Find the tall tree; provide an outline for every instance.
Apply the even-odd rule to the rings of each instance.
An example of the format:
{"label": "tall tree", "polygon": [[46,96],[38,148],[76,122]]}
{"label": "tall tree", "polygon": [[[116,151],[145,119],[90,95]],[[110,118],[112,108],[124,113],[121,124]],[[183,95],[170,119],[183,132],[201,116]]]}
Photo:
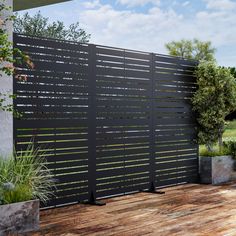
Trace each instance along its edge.
{"label": "tall tree", "polygon": [[210,41],[208,41],[204,42],[197,39],[189,40],[184,40],[184,39],[180,41],[173,41],[165,45],[170,55],[174,56],[178,56],[189,59],[192,59],[200,61],[215,61],[215,59],[214,54],[216,50],[212,45]]}
{"label": "tall tree", "polygon": [[23,15],[24,16],[16,15],[16,18],[14,22],[14,31],[17,33],[30,35],[44,37],[60,39],[65,40],[70,40],[79,42],[84,43],[88,42],[90,38],[90,34],[87,34],[85,30],[81,28],[79,22],[74,23],[66,27],[63,22],[59,21],[55,21],[51,23],[49,22],[49,18],[43,16],[40,11],[35,14],[36,15],[31,16],[28,12]]}
{"label": "tall tree", "polygon": [[200,63],[196,71],[198,89],[194,96],[192,100],[193,108],[197,114],[197,119],[199,126],[199,142],[207,145],[210,152],[213,144],[218,140],[220,149],[222,146],[222,139],[224,128],[225,120],[226,116],[230,114],[235,109],[236,105],[236,81],[231,74],[229,69],[217,66],[213,63],[208,63]]}

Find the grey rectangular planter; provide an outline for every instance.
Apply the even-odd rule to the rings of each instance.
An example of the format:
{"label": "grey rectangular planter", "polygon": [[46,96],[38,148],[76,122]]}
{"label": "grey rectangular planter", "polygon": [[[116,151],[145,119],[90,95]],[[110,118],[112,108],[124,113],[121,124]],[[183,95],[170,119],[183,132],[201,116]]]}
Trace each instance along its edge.
{"label": "grey rectangular planter", "polygon": [[39,228],[39,201],[37,200],[31,200],[33,201],[29,201],[16,203],[4,205],[0,205],[0,236],[9,235],[14,235],[18,233],[25,233],[31,231],[38,230]]}
{"label": "grey rectangular planter", "polygon": [[231,156],[217,156],[215,157],[200,157],[200,175],[201,183],[212,184],[214,185],[227,182],[231,180],[232,173],[233,169],[233,164],[234,162]]}

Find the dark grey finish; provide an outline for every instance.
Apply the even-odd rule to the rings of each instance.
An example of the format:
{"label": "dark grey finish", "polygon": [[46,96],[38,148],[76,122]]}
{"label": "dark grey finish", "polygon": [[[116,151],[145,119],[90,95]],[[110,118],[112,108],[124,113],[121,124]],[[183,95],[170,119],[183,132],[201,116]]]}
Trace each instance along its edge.
{"label": "dark grey finish", "polygon": [[26,82],[17,81],[14,85],[14,91],[18,96],[15,102],[16,108],[24,114],[23,118],[14,122],[16,146],[18,150],[24,149],[32,137],[37,145],[43,147],[51,169],[58,181],[54,199],[47,206],[53,206],[129,193],[147,189],[198,181],[198,147],[196,143],[196,124],[190,100],[196,88],[196,82],[193,71],[197,63],[180,58],[150,53],[103,46],[39,38],[21,35],[14,35],[14,44],[30,56],[35,65],[35,69],[28,69],[25,65],[19,66],[19,70],[29,78]]}
{"label": "dark grey finish", "polygon": [[39,201],[37,200],[31,200],[33,201],[29,201],[16,203],[4,205],[0,205],[0,235],[3,236],[12,235],[16,235],[19,233],[25,233],[30,231],[34,231],[39,229]]}

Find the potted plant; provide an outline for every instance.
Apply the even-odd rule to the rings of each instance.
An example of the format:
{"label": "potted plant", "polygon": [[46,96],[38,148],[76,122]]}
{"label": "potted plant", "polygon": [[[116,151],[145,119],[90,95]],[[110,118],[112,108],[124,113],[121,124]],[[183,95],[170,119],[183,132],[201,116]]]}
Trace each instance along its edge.
{"label": "potted plant", "polygon": [[202,183],[208,183],[217,184],[229,181],[231,175],[233,163],[231,152],[228,148],[223,146],[223,134],[225,127],[225,117],[233,111],[235,110],[236,104],[236,82],[229,69],[220,67],[212,62],[201,62],[196,70],[197,84],[198,88],[193,97],[192,101],[193,105],[193,109],[196,113],[198,128],[198,138],[199,144],[205,145],[206,151],[200,150],[200,178]]}
{"label": "potted plant", "polygon": [[234,161],[231,154],[227,148],[223,148],[221,151],[217,150],[217,146],[216,149],[210,152],[209,152],[203,148],[201,149],[200,154],[200,177],[201,183],[217,185],[218,184],[224,183],[230,181],[232,177],[233,171]]}
{"label": "potted plant", "polygon": [[20,153],[16,153],[8,158],[0,158],[0,235],[9,235],[28,232],[29,231],[37,230],[39,227],[39,201],[46,202],[49,198],[51,194],[51,189],[53,186],[53,182],[50,176],[50,172],[45,164],[47,162],[38,154],[42,154],[39,149],[34,149],[34,145],[29,145],[26,151],[21,151]]}

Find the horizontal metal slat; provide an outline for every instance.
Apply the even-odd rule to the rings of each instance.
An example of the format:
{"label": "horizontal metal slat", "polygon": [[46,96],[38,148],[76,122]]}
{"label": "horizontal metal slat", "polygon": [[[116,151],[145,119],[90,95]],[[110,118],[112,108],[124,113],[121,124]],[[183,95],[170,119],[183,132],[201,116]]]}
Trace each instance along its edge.
{"label": "horizontal metal slat", "polygon": [[68,196],[63,197],[59,198],[53,198],[48,202],[47,203],[47,207],[53,206],[56,207],[54,206],[67,205],[77,203],[81,201],[87,200],[89,197],[88,193],[82,193],[84,194],[79,194]]}
{"label": "horizontal metal slat", "polygon": [[89,104],[88,97],[86,98],[87,97],[67,98],[62,98],[64,97],[58,98],[54,98],[53,95],[50,99],[50,97],[46,98],[42,97],[23,97],[17,96],[17,99],[16,97],[15,101],[18,106],[21,104],[28,105],[38,105],[36,104],[43,105],[53,105],[70,106],[81,105],[85,106]]}
{"label": "horizontal metal slat", "polygon": [[183,86],[179,85],[173,86],[175,85],[171,85],[157,84],[159,85],[155,86],[155,91],[172,91],[185,92],[185,93],[189,92],[194,93],[196,89],[197,88],[194,88],[190,86]]}
{"label": "horizontal metal slat", "polygon": [[195,66],[183,65],[179,64],[181,63],[174,64],[170,63],[156,62],[155,65],[156,68],[162,68],[175,69],[179,69],[183,70],[190,71],[193,73],[195,71],[196,67]]}
{"label": "horizontal metal slat", "polygon": [[132,98],[127,98],[123,97],[119,98],[105,97],[97,97],[95,102],[96,106],[131,106],[137,107],[142,106],[146,106],[150,105],[150,99],[146,99]]}
{"label": "horizontal metal slat", "polygon": [[125,57],[128,58],[132,58],[146,60],[150,60],[152,57],[151,53],[142,53],[137,51],[125,50]]}
{"label": "horizontal metal slat", "polygon": [[150,87],[151,85],[150,80],[146,80],[139,79],[141,80],[136,80],[122,79],[124,78],[119,79],[115,78],[117,79],[107,77],[103,78],[100,77],[100,80],[97,80],[96,83],[96,87],[109,88],[113,88],[130,89],[130,88],[137,89],[142,89],[146,88],[147,89],[151,89]]}
{"label": "horizontal metal slat", "polygon": [[36,37],[32,36],[27,36],[18,34],[14,34],[14,41],[21,44],[30,45],[35,45],[45,47],[49,47],[57,49],[59,48],[62,49],[77,51],[88,51],[88,46],[89,45],[76,42],[69,41],[63,40],[53,39]]}
{"label": "horizontal metal slat", "polygon": [[159,125],[163,125],[168,126],[166,125],[177,124],[175,125],[182,124],[194,124],[192,125],[196,124],[196,122],[192,117],[184,118],[179,118],[175,117],[177,118],[158,118],[154,120],[154,124]]}
{"label": "horizontal metal slat", "polygon": [[154,60],[157,61],[169,63],[181,64],[184,65],[192,66],[196,66],[198,63],[197,61],[191,60],[186,59],[177,57],[166,56],[166,55],[155,54],[154,56]]}
{"label": "horizontal metal slat", "polygon": [[190,75],[185,75],[174,73],[164,73],[158,70],[156,70],[153,77],[154,81],[158,82],[159,83],[164,83],[160,81],[164,81],[165,84],[171,83],[171,81],[181,84],[188,83],[192,85],[192,84],[196,84],[196,76],[195,78],[192,74]]}
{"label": "horizontal metal slat", "polygon": [[84,94],[88,93],[88,86],[86,85],[69,85],[71,86],[60,84],[49,84],[37,83],[39,84],[33,83],[18,83],[17,86],[16,90],[24,90],[35,91],[56,92],[54,91],[61,92],[67,92],[80,93],[84,93]]}
{"label": "horizontal metal slat", "polygon": [[140,163],[149,163],[150,153],[146,151],[146,152],[144,151],[140,153],[138,153],[138,152],[133,155],[128,156],[126,155],[125,154],[125,150],[123,155],[112,156],[106,157],[97,157],[96,162],[99,166],[100,164],[105,166],[105,165],[109,166],[111,162],[112,163],[118,162],[119,163],[123,163],[124,166],[131,164]]}
{"label": "horizontal metal slat", "polygon": [[149,119],[140,119],[134,118],[136,119],[113,119],[101,120],[103,119],[99,120],[97,118],[96,123],[98,126],[103,125],[105,126],[114,125],[143,125],[147,124],[149,121]]}
{"label": "horizontal metal slat", "polygon": [[191,149],[192,150],[197,150],[198,146],[195,144],[196,145],[192,144],[188,144],[180,145],[182,144],[175,145],[171,144],[173,145],[159,146],[155,147],[155,151],[157,152],[161,152],[161,153],[166,151],[166,152],[170,151],[181,150]]}
{"label": "horizontal metal slat", "polygon": [[164,73],[172,75],[173,74],[177,74],[185,76],[192,76],[193,74],[193,72],[189,71],[176,68],[177,69],[167,68],[156,68],[156,72],[160,73]]}
{"label": "horizontal metal slat", "polygon": [[68,53],[68,51],[61,51],[64,52],[63,55],[55,55],[55,51],[54,50],[52,55],[48,54],[40,53],[35,54],[34,52],[27,52],[27,55],[30,57],[31,61],[37,62],[38,61],[47,61],[53,63],[60,62],[64,62],[65,64],[69,63],[74,64],[87,66],[88,62],[88,58],[84,55],[84,56],[82,59],[81,56],[83,56],[73,51]]}
{"label": "horizontal metal slat", "polygon": [[43,112],[54,113],[52,112],[59,113],[76,113],[78,118],[80,116],[83,116],[81,117],[87,116],[88,109],[89,108],[81,105],[73,106],[74,107],[66,106],[60,106],[50,105],[52,106],[46,105],[36,105],[34,106],[16,106],[18,110],[18,111],[23,112],[39,112],[37,113]]}
{"label": "horizontal metal slat", "polygon": [[96,88],[96,90],[95,90],[97,95],[100,94],[108,94],[112,95],[117,94],[125,96],[135,95],[138,96],[150,96],[150,92],[146,89],[140,89],[142,88],[137,89],[129,88],[130,89],[124,88]]}
{"label": "horizontal metal slat", "polygon": [[[78,158],[78,159],[72,161],[70,160],[64,160],[60,162],[59,161],[55,162],[52,163],[48,165],[49,168],[53,170],[58,169],[65,168],[84,166],[88,165],[88,160],[79,159],[79,155]],[[56,173],[55,171],[54,173]]]}
{"label": "horizontal metal slat", "polygon": [[108,56],[110,55],[115,56],[124,57],[124,49],[116,48],[107,47],[99,46],[97,44],[96,49],[96,53],[100,55],[101,54],[107,55]]}
{"label": "horizontal metal slat", "polygon": [[116,156],[127,155],[133,155],[141,153],[146,153],[150,152],[150,148],[149,145],[137,145],[136,143],[136,145],[129,149],[128,147],[125,147],[125,150],[123,145],[119,147],[114,146],[113,148],[111,147],[108,149],[100,151],[97,148],[97,156],[98,158],[107,157],[112,158]]}
{"label": "horizontal metal slat", "polygon": [[125,193],[123,189],[119,187],[115,188],[112,188],[102,189],[96,192],[96,195],[98,199],[101,198],[105,198],[113,196],[124,195]]}
{"label": "horizontal metal slat", "polygon": [[168,141],[183,140],[195,140],[197,138],[197,134],[193,135],[195,134],[190,135],[192,134],[187,135],[186,133],[185,135],[167,136],[160,136],[156,137],[157,142],[162,141],[162,142],[164,141]]}
{"label": "horizontal metal slat", "polygon": [[131,168],[131,167],[124,169],[125,168],[112,169],[100,171],[97,171],[97,178],[100,178],[106,176],[114,176],[121,175],[125,173],[129,173],[130,174],[140,172],[144,172],[149,170],[149,166],[147,165],[143,165],[145,166],[138,166]]}
{"label": "horizontal metal slat", "polygon": [[198,154],[195,150],[195,153],[194,151],[192,152],[188,152],[187,154],[187,152],[172,154],[168,156],[163,154],[164,155],[160,155],[156,154],[155,159],[157,163],[171,162],[187,160],[194,159],[196,159]]}
{"label": "horizontal metal slat", "polygon": [[59,183],[68,183],[78,181],[84,180],[88,179],[88,172],[82,172],[80,173],[71,174],[61,175],[55,175],[54,178]]}
{"label": "horizontal metal slat", "polygon": [[56,197],[63,198],[61,197],[66,197],[71,195],[75,195],[79,196],[81,194],[88,193],[88,189],[87,186],[80,186],[79,188],[65,189],[61,191],[56,191],[55,193]]}
{"label": "horizontal metal slat", "polygon": [[86,165],[81,165],[75,166],[72,168],[66,167],[68,168],[55,168],[57,169],[53,168],[51,171],[53,175],[54,174],[56,177],[59,174],[64,174],[62,175],[71,174],[80,174],[80,172],[87,172],[88,170],[88,163],[84,164]]}
{"label": "horizontal metal slat", "polygon": [[72,119],[68,122],[67,122],[68,120],[67,119],[49,120],[44,120],[36,119],[34,120],[16,120],[14,121],[16,129],[25,128],[53,128],[66,127],[70,127],[74,126],[76,127],[79,125],[83,127],[88,125],[88,121],[86,120],[80,120],[76,119],[72,120]]}
{"label": "horizontal metal slat", "polygon": [[65,79],[72,79],[85,81],[88,80],[88,74],[86,73],[66,71],[58,71],[40,70],[34,70],[27,68],[23,67],[21,68],[17,68],[17,69],[21,74],[26,75],[27,75],[27,81],[32,82],[40,82],[45,81],[42,79],[51,79],[48,81],[52,83],[54,80],[54,79],[59,81],[62,80],[62,81]]}
{"label": "horizontal metal slat", "polygon": [[[63,161],[71,161],[84,160],[86,164],[87,163],[89,156],[88,158],[88,153],[86,151],[83,153],[79,153],[79,151],[75,152],[74,150],[74,152],[70,151],[65,151],[64,153],[60,153],[60,155],[59,156],[57,152],[55,155],[51,156],[50,156],[46,158],[50,165],[50,163],[53,163]],[[64,154],[65,153],[67,154]]]}
{"label": "horizontal metal slat", "polygon": [[179,184],[190,183],[197,183],[199,179],[198,180],[198,175],[194,175],[190,176],[177,178],[166,180],[158,180],[158,177],[157,180],[157,184],[155,184],[159,187],[171,186]]}
{"label": "horizontal metal slat", "polygon": [[195,158],[190,158],[192,159],[188,158],[190,159],[187,158],[183,160],[178,160],[178,158],[175,159],[177,160],[173,160],[169,162],[157,163],[156,166],[157,164],[157,169],[163,169],[176,168],[184,166],[198,166],[198,159],[196,154]]}

